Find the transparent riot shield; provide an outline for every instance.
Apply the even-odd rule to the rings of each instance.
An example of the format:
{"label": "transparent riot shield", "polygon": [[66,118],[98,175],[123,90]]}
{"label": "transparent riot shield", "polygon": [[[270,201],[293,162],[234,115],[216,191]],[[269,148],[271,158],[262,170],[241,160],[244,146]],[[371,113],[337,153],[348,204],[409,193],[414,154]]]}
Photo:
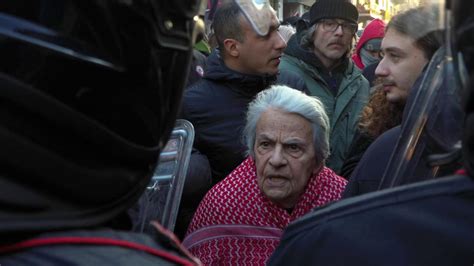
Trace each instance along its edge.
{"label": "transparent riot shield", "polygon": [[186,120],[178,119],[167,143],[167,144],[161,153],[157,167],[148,187],[140,199],[138,204],[134,210],[136,218],[134,224],[134,231],[143,232],[151,232],[150,222],[156,220],[166,228],[172,232],[175,225],[188,166],[194,139],[194,129],[192,124]]}

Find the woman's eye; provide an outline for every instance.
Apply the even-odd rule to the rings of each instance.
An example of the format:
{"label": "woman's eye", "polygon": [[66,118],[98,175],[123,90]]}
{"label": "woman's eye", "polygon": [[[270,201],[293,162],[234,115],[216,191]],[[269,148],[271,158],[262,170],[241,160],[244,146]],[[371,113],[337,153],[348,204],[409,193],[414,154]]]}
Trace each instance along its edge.
{"label": "woman's eye", "polygon": [[268,142],[261,142],[260,145],[261,147],[265,147],[264,148],[269,146],[271,144]]}
{"label": "woman's eye", "polygon": [[290,151],[299,151],[300,149],[298,145],[294,144],[290,144],[289,147]]}

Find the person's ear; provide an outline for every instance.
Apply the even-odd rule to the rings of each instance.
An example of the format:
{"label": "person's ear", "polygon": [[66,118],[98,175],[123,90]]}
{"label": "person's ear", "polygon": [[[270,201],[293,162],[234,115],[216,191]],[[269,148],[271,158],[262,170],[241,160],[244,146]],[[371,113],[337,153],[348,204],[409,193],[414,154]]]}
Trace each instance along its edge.
{"label": "person's ear", "polygon": [[223,42],[226,53],[227,54],[233,57],[238,57],[240,53],[239,51],[240,45],[240,44],[237,40],[233,39],[225,39]]}

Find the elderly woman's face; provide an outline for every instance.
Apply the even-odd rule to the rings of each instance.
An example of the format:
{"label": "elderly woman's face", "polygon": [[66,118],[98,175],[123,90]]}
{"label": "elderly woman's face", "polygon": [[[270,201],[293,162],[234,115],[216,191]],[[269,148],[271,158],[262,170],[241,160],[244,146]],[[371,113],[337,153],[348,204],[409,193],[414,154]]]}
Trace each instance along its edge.
{"label": "elderly woman's face", "polygon": [[311,175],[319,170],[315,155],[311,123],[300,115],[288,113],[283,111],[273,109],[269,109],[262,114],[257,124],[256,131],[256,138],[254,148],[256,168],[257,170],[257,180],[260,190],[272,201],[283,208],[293,208],[304,191]]}

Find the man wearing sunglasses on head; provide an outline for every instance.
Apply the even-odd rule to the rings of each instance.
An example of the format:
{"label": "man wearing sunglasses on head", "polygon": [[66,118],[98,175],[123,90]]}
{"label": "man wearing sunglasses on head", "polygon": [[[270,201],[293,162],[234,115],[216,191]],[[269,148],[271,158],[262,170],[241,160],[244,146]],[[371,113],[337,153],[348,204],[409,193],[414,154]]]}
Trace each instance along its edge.
{"label": "man wearing sunglasses on head", "polygon": [[354,135],[359,114],[367,101],[369,93],[369,83],[362,75],[360,71],[350,60],[349,55],[357,28],[358,12],[355,6],[346,0],[317,0],[310,9],[310,27],[305,31],[295,34],[289,41],[279,68],[296,73],[304,79],[311,95],[319,98],[324,104],[329,117],[331,130],[330,141],[331,154],[326,164],[335,171],[339,172]]}

